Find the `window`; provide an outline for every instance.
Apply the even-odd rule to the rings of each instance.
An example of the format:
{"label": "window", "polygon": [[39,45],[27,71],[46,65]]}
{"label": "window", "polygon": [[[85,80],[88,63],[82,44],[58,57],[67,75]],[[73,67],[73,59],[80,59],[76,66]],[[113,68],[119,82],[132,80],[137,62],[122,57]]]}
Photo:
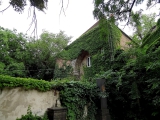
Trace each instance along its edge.
{"label": "window", "polygon": [[90,59],[92,58],[88,57],[87,60],[87,67],[91,67],[91,63]]}
{"label": "window", "polygon": [[104,54],[104,48],[101,48],[101,54]]}

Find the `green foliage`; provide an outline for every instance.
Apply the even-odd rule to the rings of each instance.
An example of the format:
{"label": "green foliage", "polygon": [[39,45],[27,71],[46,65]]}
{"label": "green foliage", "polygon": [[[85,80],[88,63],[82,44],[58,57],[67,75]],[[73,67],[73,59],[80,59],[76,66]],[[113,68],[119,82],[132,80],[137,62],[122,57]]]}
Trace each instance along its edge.
{"label": "green foliage", "polygon": [[[116,54],[116,49],[121,46],[119,46],[120,39],[121,35],[122,35],[120,30],[112,22],[105,19],[103,19],[97,23],[96,24],[92,29],[90,29],[86,32],[79,38],[73,42],[73,43],[68,46],[59,54],[58,53],[58,57],[63,59],[66,60],[72,60],[78,58],[78,57],[83,51],[87,51],[91,57],[91,67],[85,67],[83,68],[84,72],[85,73],[84,78],[89,79],[87,78],[92,78],[97,74],[102,71],[108,70],[109,69],[111,65],[111,61],[114,61],[114,54]],[[100,52],[103,50],[103,53]]]}
{"label": "green foliage", "polygon": [[[66,48],[64,53],[60,54],[62,58],[73,59],[77,57],[81,52],[79,48],[89,51],[92,56],[92,66],[88,68],[84,68],[85,72],[85,76],[84,77],[88,78],[93,77],[96,73],[98,78],[105,78],[106,89],[106,93],[109,111],[113,120],[159,120],[160,116],[160,88],[160,76],[159,72],[160,68],[160,58],[159,27],[157,27],[155,31],[148,35],[144,38],[144,42],[141,47],[134,46],[130,49],[125,51],[118,49],[111,49],[114,51],[109,51],[111,47],[112,42],[107,40],[103,41],[102,38],[106,38],[110,35],[102,34],[97,35],[101,31],[106,32],[97,27],[80,37],[78,41]],[[9,87],[7,88],[18,87],[23,87],[26,89],[36,89],[42,91],[46,91],[52,89],[52,88],[60,91],[60,100],[63,106],[67,107],[68,111],[67,116],[69,120],[79,120],[83,119],[94,120],[94,116],[96,113],[96,99],[99,98],[99,95],[103,98],[104,94],[98,94],[99,92],[95,84],[88,80],[86,81],[74,81],[63,79],[65,80],[55,80],[51,82],[47,82],[42,80],[37,80],[29,78],[18,78],[0,75],[0,88]],[[100,40],[101,42],[94,41],[97,45],[94,45],[93,40],[90,44],[90,40],[94,39],[94,34],[91,32],[95,32],[95,38]],[[88,116],[84,117],[84,108],[85,104],[88,108]],[[3,70],[7,64],[0,62],[0,71],[3,72]],[[103,47],[105,52],[103,53],[100,52],[101,48],[99,44],[106,44]],[[85,42],[80,42],[86,39],[90,48],[84,45]],[[12,59],[9,55],[6,59],[13,61],[13,57]],[[1,36],[5,39],[5,33]],[[58,77],[58,72],[62,72],[57,70],[57,75]],[[31,112],[27,112],[31,116]],[[92,48],[93,45],[96,49]],[[115,59],[110,59],[113,57]]]}
{"label": "green foliage", "polygon": [[41,91],[46,91],[51,90],[51,83],[47,82],[48,81],[34,79],[30,78],[24,78],[12,77],[8,76],[0,75],[0,88],[4,88],[5,87],[10,88],[21,87],[27,90],[31,89],[35,89]]}
{"label": "green foliage", "polygon": [[[96,109],[95,101],[98,97],[99,88],[98,90],[95,83],[96,82],[78,81],[72,81],[69,79],[58,80],[54,80],[51,82],[46,81],[42,80],[37,80],[28,78],[19,78],[7,76],[0,75],[0,88],[10,88],[21,87],[27,90],[34,89],[45,92],[46,91],[48,91],[52,89],[59,90],[60,92],[60,99],[62,106],[64,106],[68,108],[67,116],[69,120],[76,120],[74,119],[81,120],[85,119],[88,120],[93,120],[95,119]],[[21,119],[26,119],[33,118],[35,119],[40,118],[32,114],[29,107],[27,114],[28,115],[23,115]],[[86,105],[88,109],[87,116],[84,116],[84,108]]]}
{"label": "green foliage", "polygon": [[16,120],[48,120],[47,116],[45,115],[42,117],[36,116],[38,115],[33,115],[32,110],[31,112],[31,107],[29,106],[27,110],[27,114],[26,115],[22,115],[21,118],[17,118]]}
{"label": "green foliage", "polygon": [[158,27],[160,27],[160,19],[158,19],[157,24]]}
{"label": "green foliage", "polygon": [[[24,11],[26,4],[27,6],[26,0],[11,0],[9,3],[13,8],[16,12],[18,12],[22,13]],[[29,1],[30,3],[31,8],[32,6],[36,8],[41,11],[45,11],[43,10],[47,8],[47,6],[48,0],[31,0]]]}
{"label": "green foliage", "polygon": [[25,67],[23,62],[19,63],[14,63],[16,62],[10,64],[6,67],[5,72],[6,70],[5,74],[8,75],[16,77],[20,77],[18,76],[25,77],[26,76],[26,72],[23,71],[25,71]]}
{"label": "green foliage", "polygon": [[117,59],[118,64],[116,65],[120,64],[119,62],[123,60],[122,58],[126,56],[126,59],[121,66],[117,67],[112,64],[111,69],[98,75],[97,77],[106,79],[106,94],[108,98],[108,106],[112,119],[113,120],[120,120],[118,119],[127,120],[134,120],[132,119],[141,120],[152,120],[150,119],[158,120],[160,116],[160,108],[159,104],[160,102],[159,98],[160,92],[159,85],[160,87],[159,77],[160,77],[159,73],[160,65],[159,59],[160,59],[160,53],[159,41],[158,43],[153,45],[146,53],[145,48],[137,48],[135,47],[123,52],[119,54]]}
{"label": "green foliage", "polygon": [[71,37],[69,37],[62,31],[61,31],[57,34],[50,33],[46,31],[43,32],[38,40],[36,40],[32,38],[30,38],[25,35],[21,33],[17,33],[17,31],[15,30],[10,30],[0,27],[0,59],[0,74],[8,75],[16,77],[28,77],[38,79],[50,80],[53,79],[54,75],[55,62],[57,53],[58,53],[64,49],[70,41]]}
{"label": "green foliage", "polygon": [[133,36],[137,36],[138,40],[140,40],[142,42],[141,40],[145,37],[156,24],[155,20],[156,16],[155,12],[154,14],[145,15],[147,14],[142,14],[142,15],[138,12],[132,12],[132,14],[130,22],[129,22],[131,26],[132,26],[134,31]]}
{"label": "green foliage", "polygon": [[[98,96],[97,97],[98,90],[95,84],[95,83],[90,82],[76,81],[69,81],[71,82],[67,82],[64,86],[63,84],[63,90],[60,91],[60,100],[63,106],[67,107],[68,111],[67,118],[69,120],[85,120],[83,119],[90,120],[94,120],[95,118],[96,111],[96,107],[94,101]],[[87,116],[84,116],[84,107],[87,106],[88,112]]]}
{"label": "green foliage", "polygon": [[4,74],[4,72],[5,64],[1,62],[0,63],[0,74]]}
{"label": "green foliage", "polygon": [[71,38],[72,37],[68,37],[63,31],[61,31],[57,34],[50,33],[46,31],[45,31],[41,34],[40,39],[36,40],[31,40],[28,44],[28,54],[30,55],[29,58],[31,58],[27,61],[26,62],[27,68],[29,71],[29,76],[34,78],[39,79],[49,80],[53,79],[54,75],[55,64],[56,56],[56,55],[66,47],[69,42]]}
{"label": "green foliage", "polygon": [[136,119],[134,120],[158,120],[160,116],[160,105],[159,107],[160,99],[159,101],[160,90],[159,88],[160,84],[159,80],[160,76],[159,74],[160,64],[159,60],[160,58],[160,53],[159,32],[159,27],[157,26],[151,33],[144,38],[144,44],[140,47],[136,45],[129,49],[125,51],[121,51],[117,57],[115,57],[115,62],[116,60],[117,64],[112,64],[110,69],[102,73],[97,75],[97,77],[106,79],[106,93],[108,100],[108,106],[112,119],[113,120],[120,120],[118,119],[127,120],[125,119],[130,120]]}
{"label": "green foliage", "polygon": [[156,26],[156,28],[153,28],[157,30],[150,31],[152,32],[147,35],[147,36],[143,38],[142,45],[139,47],[144,48],[147,50],[149,49],[156,44],[160,43],[159,42],[160,36],[159,34],[160,28],[159,26]]}
{"label": "green foliage", "polygon": [[[108,1],[100,0],[94,0],[94,9],[93,13],[95,18],[99,19],[104,18],[109,18],[114,17],[114,19],[118,21],[119,19],[120,23],[122,21],[128,20],[131,15],[133,15],[130,13],[134,10],[132,9],[137,7],[137,12],[138,10],[139,14],[143,11],[143,8],[138,8],[137,5],[145,4],[144,3],[145,0],[135,0],[131,1],[121,0],[106,0]],[[152,5],[152,7],[156,4],[158,4],[157,0],[148,0],[146,5],[147,8],[150,8]]]}
{"label": "green foliage", "polygon": [[68,66],[64,64],[63,65],[60,69],[56,64],[54,71],[54,79],[61,79],[66,78],[71,76],[72,72],[72,67],[70,66]]}
{"label": "green foliage", "polygon": [[98,74],[100,74],[104,72],[105,71],[112,69],[116,71],[117,71],[122,68],[124,63],[125,64],[127,60],[128,57],[124,54],[123,55],[123,50],[119,49],[118,49],[116,50],[115,50],[113,54],[114,59],[115,60],[111,61],[111,57],[110,54],[106,53],[108,52],[101,53],[99,52],[91,57],[92,61],[92,66],[90,67],[84,67],[84,78],[86,78],[86,79],[95,77]]}
{"label": "green foliage", "polygon": [[97,53],[97,50],[101,50],[101,48],[106,48],[110,49],[111,46],[108,46],[113,43],[113,46],[111,47],[117,47],[117,44],[121,36],[121,33],[119,29],[113,24],[109,22],[105,19],[106,20],[101,21],[91,29],[86,32],[80,37],[64,49],[57,57],[68,60],[72,60],[78,57],[78,55],[82,52],[80,51],[85,51],[89,52],[90,55],[93,55]]}
{"label": "green foliage", "polygon": [[0,64],[2,70],[0,72],[2,74],[10,75],[13,76],[26,77],[25,65],[24,64],[24,59],[26,55],[26,36],[21,33],[17,34],[16,31],[17,30],[10,31],[12,30],[5,29],[1,27],[0,28],[0,47],[1,45],[0,52],[0,60],[1,66]]}

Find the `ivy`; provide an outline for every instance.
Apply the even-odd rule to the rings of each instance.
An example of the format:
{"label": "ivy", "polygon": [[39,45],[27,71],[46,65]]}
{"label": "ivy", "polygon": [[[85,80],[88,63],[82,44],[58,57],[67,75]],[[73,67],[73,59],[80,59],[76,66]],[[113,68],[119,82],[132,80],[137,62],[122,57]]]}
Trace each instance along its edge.
{"label": "ivy", "polygon": [[[70,120],[83,120],[85,119],[90,120],[94,120],[95,118],[96,110],[96,106],[94,102],[94,101],[98,96],[98,90],[95,83],[89,82],[73,81],[71,81],[65,84],[65,88],[61,91],[60,92],[60,98],[62,105],[68,108],[68,112],[67,119]],[[87,116],[84,115],[84,107],[87,106],[88,112],[87,111]]]}
{"label": "ivy", "polygon": [[[12,88],[21,87],[27,90],[34,89],[45,92],[46,91],[48,91],[52,89],[57,90],[60,92],[60,99],[62,106],[67,107],[68,110],[67,115],[67,119],[70,120],[82,120],[84,119],[93,120],[95,119],[96,109],[95,101],[98,97],[98,93],[99,89],[97,89],[95,82],[89,81],[91,82],[83,81],[72,81],[71,79],[55,80],[54,80],[50,82],[42,80],[38,80],[29,78],[24,78],[12,77],[8,76],[0,75],[0,89],[7,88]],[[36,119],[39,118],[39,117],[32,114],[29,107],[27,114],[22,116],[23,117],[19,120],[28,119],[28,117],[32,117]],[[86,115],[84,115],[84,109],[86,105],[88,109]]]}
{"label": "ivy", "polygon": [[[57,57],[61,58],[65,60],[72,60],[78,58],[82,51],[87,51],[91,57],[91,67],[84,67],[84,78],[88,79],[92,78],[97,74],[103,71],[105,71],[111,68],[111,65],[114,60],[115,55],[118,48],[119,48],[119,44],[121,35],[121,32],[119,28],[111,22],[106,20],[107,19],[101,19],[94,27],[90,29],[86,32],[80,37],[71,44],[64,49]],[[102,48],[104,51],[104,53],[101,53]],[[61,73],[59,68],[59,71],[55,73]],[[63,74],[60,75],[63,76]]]}
{"label": "ivy", "polygon": [[159,107],[160,101],[159,97],[160,93],[160,88],[159,90],[160,82],[160,77],[159,73],[160,65],[159,58],[160,60],[160,53],[159,55],[160,50],[159,43],[152,47],[147,53],[143,51],[145,49],[139,48],[134,49],[127,51],[122,51],[117,53],[117,56],[112,64],[110,69],[97,75],[97,77],[106,79],[105,84],[106,82],[106,92],[108,100],[108,106],[112,119],[113,120],[120,120],[118,119],[127,120],[134,120],[132,119],[141,120],[158,120],[160,116],[160,105]]}
{"label": "ivy", "polygon": [[[60,53],[57,57],[68,60],[72,60],[78,57],[82,50],[87,51],[88,51],[90,55],[96,54],[97,52],[97,50],[99,50],[104,47],[105,48],[109,48],[109,41],[111,38],[109,37],[112,37],[112,40],[111,40],[114,44],[113,46],[115,47],[117,43],[116,41],[120,40],[121,33],[119,29],[113,24],[108,21],[104,20],[106,21],[101,21],[91,29],[86,32],[76,40],[68,46]],[[112,30],[112,36],[110,33]]]}
{"label": "ivy", "polygon": [[92,59],[92,63],[91,61],[92,66],[90,67],[84,67],[84,78],[89,79],[89,78],[93,79],[96,75],[96,74],[100,74],[104,72],[105,71],[109,71],[107,70],[114,69],[112,70],[117,71],[122,68],[125,63],[126,63],[127,59],[126,55],[124,53],[123,55],[123,50],[119,49],[115,50],[115,51],[113,55],[114,57],[114,61],[111,61],[111,57],[110,54],[109,54],[106,52],[103,53],[99,52],[97,54],[93,55],[91,59]]}

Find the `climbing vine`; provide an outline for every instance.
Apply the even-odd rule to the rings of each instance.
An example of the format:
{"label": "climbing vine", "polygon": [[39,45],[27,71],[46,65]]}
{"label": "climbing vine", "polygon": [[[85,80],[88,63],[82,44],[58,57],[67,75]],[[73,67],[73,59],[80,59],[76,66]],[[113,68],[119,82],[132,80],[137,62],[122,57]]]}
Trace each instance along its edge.
{"label": "climbing vine", "polygon": [[[160,76],[159,74],[160,64],[159,59],[160,61],[160,46],[159,39],[160,35],[157,34],[159,30],[159,28],[158,28],[149,35],[149,39],[153,38],[152,39],[153,44],[152,44],[148,50],[148,47],[146,52],[146,47],[147,47],[151,44],[149,43],[145,45],[147,46],[143,47],[132,47],[131,49],[124,51],[117,51],[117,54],[115,55],[115,59],[112,63],[110,69],[97,75],[97,77],[106,79],[105,83],[106,85],[106,92],[108,100],[108,106],[111,116],[112,120],[120,120],[118,119],[127,120],[134,120],[132,119],[141,120],[158,120],[160,116],[160,105],[159,107],[160,101],[159,97],[160,93],[160,88],[159,90],[160,83],[160,79],[159,81]],[[153,41],[157,41],[158,42],[153,42]]]}
{"label": "climbing vine", "polygon": [[[112,43],[108,43],[112,41],[113,41],[114,45],[113,45],[114,47],[118,45],[119,44],[117,44],[120,39],[121,35],[121,32],[118,27],[117,27],[112,23],[109,22],[105,20],[105,23],[103,20],[103,24],[101,21],[98,23],[91,29],[86,32],[81,36],[62,51],[57,57],[68,60],[72,60],[78,57],[82,50],[87,51],[88,51],[90,55],[96,54],[97,52],[97,50],[101,50],[102,47],[110,49],[108,45]],[[110,31],[112,31],[112,34],[110,34]],[[112,38],[108,37],[111,36]]]}
{"label": "climbing vine", "polygon": [[[73,60],[77,58],[82,52],[83,51],[87,51],[91,57],[91,67],[84,67],[83,69],[85,74],[84,77],[87,78],[93,78],[95,74],[97,74],[110,68],[111,61],[114,61],[114,56],[116,52],[116,51],[120,46],[120,42],[121,32],[119,28],[111,22],[106,20],[102,19],[91,28],[93,29],[90,29],[86,32],[80,37],[62,51],[57,57],[58,57],[64,60]],[[103,49],[103,54],[102,52]]]}
{"label": "climbing vine", "polygon": [[[111,52],[114,58],[115,59],[111,59],[109,42],[108,39],[109,35],[102,34],[100,35],[100,27],[95,27],[95,28],[83,35],[76,41],[68,47],[58,55],[62,58],[71,60],[76,58],[80,54],[82,49],[88,51],[92,56],[91,67],[84,67],[85,73],[84,77],[88,78],[92,78],[96,75],[97,78],[105,78],[106,92],[107,101],[108,107],[112,120],[159,120],[160,116],[160,76],[159,72],[160,68],[160,54],[159,31],[159,27],[147,37],[146,36],[147,41],[151,39],[156,42],[150,46],[149,45],[150,49],[146,49],[150,43],[145,43],[143,47],[134,48],[124,51],[120,49],[114,49]],[[60,91],[60,100],[63,106],[68,108],[67,119],[70,120],[81,120],[83,119],[94,120],[97,108],[96,105],[96,99],[99,98],[99,91],[96,86],[95,81],[90,80],[74,81],[71,79],[54,80],[51,82],[40,80],[36,80],[28,78],[23,79],[7,76],[0,75],[0,88],[2,89],[5,87],[9,88],[18,87],[23,87],[27,89],[36,89],[41,91],[45,91],[55,89]],[[85,105],[88,109],[85,115]],[[105,52],[101,52],[101,48],[103,48]],[[87,41],[88,45],[86,47],[85,45]],[[105,38],[108,40],[101,39],[99,38]],[[96,39],[100,40],[97,43]],[[92,41],[94,38],[95,42]]]}
{"label": "climbing vine", "polygon": [[[89,82],[71,81],[65,84],[65,88],[60,92],[60,98],[62,105],[68,108],[68,112],[67,119],[70,120],[95,120],[96,108],[95,102],[94,101],[98,96],[98,90],[95,83]],[[87,111],[85,111],[85,107],[86,105]]]}
{"label": "climbing vine", "polygon": [[[94,101],[98,98],[98,91],[99,91],[96,86],[95,82],[79,81],[74,81],[70,79],[56,80],[54,80],[50,82],[42,80],[39,80],[27,78],[19,78],[1,75],[0,76],[0,89],[7,88],[9,89],[12,88],[20,87],[25,89],[28,90],[34,89],[45,92],[46,91],[53,90],[51,89],[58,90],[60,93],[60,100],[63,107],[67,107],[68,112],[67,113],[67,119],[70,120],[83,120],[85,119],[90,120],[94,120],[95,118],[96,110],[96,106]],[[32,114],[29,107],[27,114],[23,116],[22,117],[21,119],[25,118],[28,119],[28,117],[39,118],[41,118],[37,116]],[[85,112],[85,105],[87,109]]]}

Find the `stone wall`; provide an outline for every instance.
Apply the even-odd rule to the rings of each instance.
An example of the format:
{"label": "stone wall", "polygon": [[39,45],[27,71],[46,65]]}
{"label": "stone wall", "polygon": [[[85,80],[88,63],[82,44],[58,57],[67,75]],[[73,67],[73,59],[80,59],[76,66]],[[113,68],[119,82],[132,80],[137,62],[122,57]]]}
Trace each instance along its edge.
{"label": "stone wall", "polygon": [[[52,90],[47,92],[40,92],[36,90],[27,90],[27,91],[22,88],[18,88],[8,89],[4,88],[6,89],[0,90],[0,120],[16,120],[16,118],[20,118],[22,114],[23,115],[24,115],[28,112],[27,111],[28,106],[31,106],[31,111],[32,109],[33,114],[37,114],[39,116],[45,115],[44,114],[47,109],[47,108],[51,108],[51,107],[55,106],[56,101],[59,97],[59,92],[57,91]],[[60,102],[58,102],[58,106],[60,106]]]}

